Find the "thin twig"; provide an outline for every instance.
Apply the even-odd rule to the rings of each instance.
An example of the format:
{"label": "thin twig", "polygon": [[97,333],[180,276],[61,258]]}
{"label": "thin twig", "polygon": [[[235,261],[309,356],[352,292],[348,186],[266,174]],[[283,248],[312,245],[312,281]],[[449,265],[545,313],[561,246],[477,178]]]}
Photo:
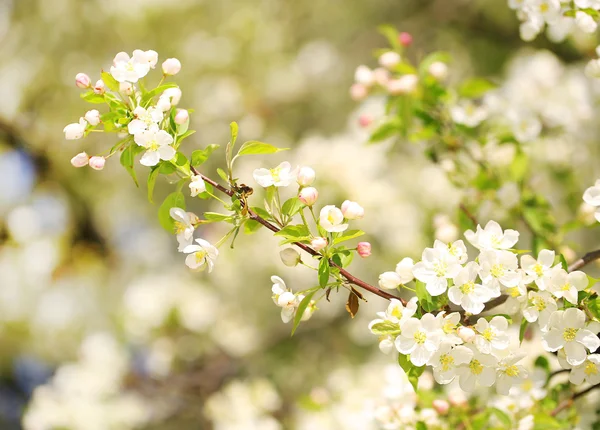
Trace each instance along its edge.
{"label": "thin twig", "polygon": [[558,405],[555,409],[551,411],[550,415],[555,416],[563,410],[569,407],[573,404],[575,400],[585,395],[595,389],[600,387],[600,384],[596,384],[591,386],[584,390],[573,394],[570,398],[566,399]]}
{"label": "thin twig", "polygon": [[469,210],[464,203],[460,203],[459,208],[469,219],[473,224],[476,228],[477,225],[479,225],[477,218],[473,215],[473,213],[469,211]]}
{"label": "thin twig", "polygon": [[[388,300],[395,299],[399,300],[403,305],[407,304],[406,300],[386,292],[356,277],[338,265],[334,262],[330,260],[329,262],[330,266],[337,268],[342,276],[350,283]],[[278,226],[274,225],[257,214],[252,209],[248,208],[248,214],[249,218],[259,223],[276,234],[281,230]],[[221,185],[197,171],[194,167],[191,167],[192,172],[197,175],[201,176],[204,181],[208,183],[221,192],[226,194],[231,197],[235,195],[233,191]],[[322,255],[310,247],[304,244],[297,242],[292,243],[311,255],[315,256]]]}
{"label": "thin twig", "polygon": [[570,272],[581,269],[588,264],[596,260],[600,259],[600,249],[593,251],[589,252],[582,257],[573,263],[568,267],[568,271]]}

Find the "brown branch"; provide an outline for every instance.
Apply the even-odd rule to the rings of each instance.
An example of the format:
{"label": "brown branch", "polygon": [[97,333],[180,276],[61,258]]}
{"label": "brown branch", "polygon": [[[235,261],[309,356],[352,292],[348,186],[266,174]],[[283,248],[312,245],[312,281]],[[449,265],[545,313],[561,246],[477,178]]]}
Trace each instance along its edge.
{"label": "brown branch", "polygon": [[600,249],[593,251],[589,252],[582,257],[573,263],[568,267],[568,271],[570,272],[581,269],[588,264],[596,260],[600,259]]}
{"label": "brown branch", "polygon": [[459,208],[469,219],[474,225],[475,227],[480,224],[478,222],[478,221],[471,211],[469,211],[469,210],[464,203],[460,203]]}
{"label": "brown branch", "polygon": [[555,416],[563,410],[569,407],[573,404],[575,400],[585,395],[595,389],[600,387],[600,384],[596,384],[591,386],[584,390],[573,394],[573,395],[559,404],[555,409],[551,411],[550,415]]}
{"label": "brown branch", "polygon": [[[386,292],[356,277],[338,265],[334,262],[330,260],[329,262],[330,266],[337,268],[342,276],[350,283],[388,300],[395,299],[399,300],[403,305],[407,304],[406,300]],[[248,214],[249,218],[259,223],[274,233],[280,232],[280,228],[266,220],[249,208],[248,209]],[[208,183],[221,192],[231,197],[235,195],[233,191],[221,185],[209,178],[199,172],[192,165],[191,169],[194,174],[201,176],[204,181]],[[292,243],[311,255],[315,256],[322,255],[310,247],[304,244],[297,242]]]}

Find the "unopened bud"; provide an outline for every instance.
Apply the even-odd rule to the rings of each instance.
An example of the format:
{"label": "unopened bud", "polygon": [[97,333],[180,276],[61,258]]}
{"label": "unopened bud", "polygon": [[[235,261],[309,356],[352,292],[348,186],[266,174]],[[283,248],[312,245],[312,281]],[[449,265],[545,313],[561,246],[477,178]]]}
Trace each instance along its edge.
{"label": "unopened bud", "polygon": [[411,34],[406,32],[401,32],[398,37],[400,44],[406,47],[412,44],[413,38]]}
{"label": "unopened bud", "polygon": [[435,409],[438,414],[442,415],[446,415],[448,412],[450,407],[449,403],[445,400],[441,399],[434,399],[432,403],[433,408]]}
{"label": "unopened bud", "polygon": [[123,93],[128,96],[133,94],[134,90],[134,87],[132,83],[128,82],[123,82],[119,84],[119,91]]}
{"label": "unopened bud", "polygon": [[472,342],[475,338],[476,335],[474,330],[468,327],[462,326],[458,328],[457,333],[460,338],[466,343]]}
{"label": "unopened bud", "polygon": [[89,159],[89,165],[92,169],[97,170],[101,170],[104,168],[105,162],[106,161],[104,157],[100,156],[94,156]]}
{"label": "unopened bud", "polygon": [[312,206],[317,201],[318,195],[318,191],[313,187],[306,187],[301,190],[298,196],[299,200],[303,203],[308,206]]}
{"label": "unopened bud", "polygon": [[105,93],[105,85],[103,81],[102,80],[98,80],[95,85],[93,89],[94,93],[100,95],[101,95]]}
{"label": "unopened bud", "polygon": [[378,284],[381,289],[389,290],[396,289],[401,283],[401,279],[399,275],[395,272],[388,271],[390,272],[385,272],[379,275],[379,282]]}
{"label": "unopened bud", "polygon": [[400,55],[397,53],[393,51],[389,51],[384,53],[379,57],[379,64],[384,67],[390,69],[400,63],[401,59]]}
{"label": "unopened bud", "polygon": [[371,244],[368,242],[359,242],[357,246],[357,251],[360,257],[365,258],[369,257],[371,254]]}
{"label": "unopened bud", "polygon": [[174,119],[174,122],[179,125],[183,125],[189,121],[189,114],[187,110],[185,109],[177,109]]}
{"label": "unopened bud", "polygon": [[99,111],[94,109],[87,112],[86,113],[84,117],[87,122],[91,125],[94,126],[98,125],[100,122],[100,115]]}
{"label": "unopened bud", "polygon": [[181,69],[181,64],[179,60],[175,58],[169,58],[162,63],[162,69],[164,74],[167,75],[176,75]]}
{"label": "unopened bud", "polygon": [[171,104],[168,98],[166,97],[160,96],[156,106],[160,111],[165,112],[171,109]]}
{"label": "unopened bud", "polygon": [[350,94],[351,98],[355,101],[359,101],[362,100],[367,97],[368,93],[367,89],[364,85],[356,83],[350,87]]}
{"label": "unopened bud", "polygon": [[75,78],[75,82],[77,87],[83,89],[89,88],[91,84],[91,82],[90,78],[87,74],[83,73],[78,73]]}
{"label": "unopened bud", "polygon": [[347,200],[342,203],[341,210],[345,218],[351,220],[364,218],[364,208],[357,203]]}
{"label": "unopened bud", "polygon": [[390,79],[390,72],[386,69],[381,67],[377,67],[373,72],[373,75],[376,83],[382,86],[386,86]]}
{"label": "unopened bud", "polygon": [[393,95],[399,95],[412,93],[415,90],[418,83],[418,76],[411,74],[407,75],[404,75],[397,79],[391,80],[388,82],[387,87],[388,91]]}
{"label": "unopened bud", "polygon": [[301,261],[301,257],[300,255],[295,249],[291,248],[285,248],[287,249],[283,249],[280,253],[280,257],[282,261],[286,266],[290,267],[294,267]]}
{"label": "unopened bud", "polygon": [[311,185],[314,181],[316,176],[315,171],[311,168],[307,166],[305,166],[301,168],[300,169],[297,176],[297,183],[301,186],[307,186]]}
{"label": "unopened bud", "polygon": [[315,237],[311,242],[311,246],[315,251],[319,251],[323,249],[327,246],[328,242],[326,238],[320,237]]}
{"label": "unopened bud", "polygon": [[359,125],[362,127],[367,127],[373,122],[373,118],[371,115],[367,114],[364,114],[359,117]]}
{"label": "unopened bud", "polygon": [[85,152],[81,152],[75,156],[71,159],[71,163],[74,167],[79,168],[83,167],[87,165],[89,161],[89,157],[87,153]]}
{"label": "unopened bud", "polygon": [[428,69],[429,74],[439,81],[444,81],[447,77],[448,72],[448,68],[446,64],[442,62],[438,61],[431,64]]}

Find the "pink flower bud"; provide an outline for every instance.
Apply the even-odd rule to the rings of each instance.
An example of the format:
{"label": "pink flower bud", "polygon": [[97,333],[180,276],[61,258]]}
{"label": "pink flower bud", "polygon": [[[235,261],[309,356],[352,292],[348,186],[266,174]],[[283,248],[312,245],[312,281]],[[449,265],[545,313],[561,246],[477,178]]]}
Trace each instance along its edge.
{"label": "pink flower bud", "polygon": [[397,53],[393,51],[389,51],[384,53],[379,57],[379,64],[384,67],[390,69],[400,63],[401,59],[400,55]]}
{"label": "pink flower bud", "polygon": [[446,415],[448,412],[450,407],[449,403],[445,400],[441,399],[434,399],[432,403],[433,408],[441,415]]}
{"label": "pink flower bud", "polygon": [[175,58],[169,58],[162,63],[162,69],[164,74],[167,75],[176,75],[181,69],[181,64],[179,60]]}
{"label": "pink flower bud", "polygon": [[373,71],[373,75],[376,83],[382,86],[386,86],[390,79],[390,72],[384,68],[380,67],[378,67]]}
{"label": "pink flower bud", "polygon": [[313,206],[316,201],[318,197],[318,191],[313,187],[308,187],[302,189],[299,194],[298,197],[300,201],[308,206]]}
{"label": "pink flower bud", "polygon": [[472,329],[468,327],[462,326],[458,328],[457,333],[460,338],[465,342],[467,343],[472,342],[475,338],[476,335],[473,329]]}
{"label": "pink flower bud", "polygon": [[364,114],[359,117],[359,125],[364,128],[369,126],[373,121],[373,117],[371,115],[367,114]]}
{"label": "pink flower bud", "polygon": [[342,203],[341,210],[345,218],[351,220],[356,219],[360,219],[364,217],[364,208],[357,203],[347,200]]}
{"label": "pink flower bud", "polygon": [[95,85],[93,89],[94,93],[100,95],[101,95],[105,93],[105,85],[103,81],[102,80],[98,80]]}
{"label": "pink flower bud", "polygon": [[301,186],[306,186],[311,185],[314,181],[316,176],[315,172],[312,168],[305,166],[300,169],[297,176],[297,183]]}
{"label": "pink flower bud", "polygon": [[83,89],[89,88],[91,84],[91,81],[88,75],[84,73],[78,73],[75,78],[76,83],[75,81],[77,87]]}
{"label": "pink flower bud", "polygon": [[368,258],[371,254],[371,244],[368,242],[359,242],[357,246],[357,251],[359,255],[363,258]]}
{"label": "pink flower bud", "polygon": [[104,168],[105,162],[106,161],[104,157],[100,156],[94,156],[89,159],[89,164],[92,169],[97,170],[101,170]]}
{"label": "pink flower bud", "polygon": [[75,156],[71,159],[71,163],[74,167],[79,168],[83,167],[87,165],[89,161],[89,157],[87,153],[85,152],[81,152]]}
{"label": "pink flower bud", "polygon": [[412,44],[413,38],[411,34],[406,32],[401,32],[398,37],[400,44],[406,47]]}
{"label": "pink flower bud", "polygon": [[407,74],[409,75],[404,75],[397,79],[391,80],[388,82],[387,87],[388,91],[393,95],[397,95],[408,94],[414,92],[417,86],[418,82],[418,76],[411,74]]}
{"label": "pink flower bud", "polygon": [[134,87],[132,83],[128,82],[123,82],[119,84],[119,91],[125,94],[126,95],[132,95],[134,91]]}
{"label": "pink flower bud", "polygon": [[182,125],[188,122],[189,118],[189,114],[187,110],[183,109],[177,109],[174,119],[175,123],[179,125]]}
{"label": "pink flower bud", "polygon": [[448,72],[448,68],[446,64],[442,62],[438,61],[431,64],[428,69],[429,74],[439,81],[443,81],[446,79]]}
{"label": "pink flower bud", "polygon": [[355,101],[359,101],[362,100],[367,97],[368,93],[367,87],[361,84],[356,83],[351,86],[350,90],[350,94],[351,98]]}
{"label": "pink flower bud", "polygon": [[325,248],[326,247],[328,242],[326,238],[320,237],[315,237],[311,242],[311,246],[315,251],[319,251]]}
{"label": "pink flower bud", "polygon": [[87,112],[86,113],[84,117],[87,122],[92,126],[97,126],[100,122],[100,114],[98,110],[94,109]]}

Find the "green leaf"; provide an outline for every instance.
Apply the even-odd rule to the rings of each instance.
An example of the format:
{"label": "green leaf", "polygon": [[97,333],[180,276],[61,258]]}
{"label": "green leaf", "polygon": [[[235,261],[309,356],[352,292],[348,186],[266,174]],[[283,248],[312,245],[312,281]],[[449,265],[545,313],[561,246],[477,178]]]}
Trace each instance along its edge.
{"label": "green leaf", "polygon": [[247,234],[252,234],[259,230],[262,226],[263,225],[256,221],[248,218],[244,224],[244,233]]}
{"label": "green leaf", "polygon": [[541,412],[534,415],[534,430],[562,429],[565,429],[560,422],[554,418],[547,414]]}
{"label": "green leaf", "polygon": [[372,333],[379,336],[392,335],[398,335],[401,331],[399,324],[389,321],[385,321],[372,325],[370,329]]}
{"label": "green leaf", "polygon": [[224,181],[229,182],[229,181],[228,177],[226,173],[223,169],[219,168],[217,168],[217,173]]}
{"label": "green leaf", "polygon": [[396,28],[390,25],[380,25],[378,28],[379,33],[380,33],[385,37],[392,48],[396,49],[400,49],[401,47],[399,40],[399,34]]}
{"label": "green leaf", "polygon": [[296,197],[293,197],[284,202],[282,206],[282,213],[291,217],[298,213],[303,208],[304,204]]}
{"label": "green leaf", "polygon": [[418,379],[425,370],[425,366],[418,367],[414,366],[410,360],[408,355],[398,354],[398,362],[399,364],[405,372],[407,376],[409,381],[413,387],[415,391],[417,391],[418,385]]}
{"label": "green leaf", "polygon": [[512,421],[510,417],[503,411],[497,408],[491,407],[487,409],[491,412],[491,414],[495,416],[500,420],[504,427],[504,428],[508,429],[513,428],[512,425]]}
{"label": "green leaf", "polygon": [[326,287],[329,280],[330,270],[329,262],[327,258],[322,258],[319,263],[318,270],[319,285],[323,288],[325,288]]}
{"label": "green leaf", "polygon": [[134,167],[135,150],[136,146],[134,145],[129,145],[122,153],[120,157],[120,162],[125,168],[133,179],[137,187],[139,187],[136,174]]}
{"label": "green leaf", "polygon": [[186,132],[176,138],[176,145],[174,145],[178,148],[182,141],[188,137],[192,135],[197,132],[194,130],[187,130]]}
{"label": "green leaf", "polygon": [[80,96],[82,99],[90,103],[96,104],[100,104],[105,103],[105,99],[103,95],[100,95],[96,94],[92,91],[87,91],[89,92],[82,93]]}
{"label": "green leaf", "polygon": [[214,151],[221,146],[216,144],[212,144],[203,149],[193,151],[191,159],[191,165],[196,166],[200,165],[207,161],[210,156]]}
{"label": "green leaf", "polygon": [[348,267],[351,263],[354,257],[355,253],[351,251],[347,250],[342,250],[340,251],[336,251],[336,253],[332,256],[332,260],[338,265],[344,268]]}
{"label": "green leaf", "polygon": [[159,86],[143,95],[141,101],[141,106],[146,107],[147,105],[152,99],[160,94],[166,90],[166,89],[178,87],[178,85],[174,83],[170,82]]}
{"label": "green leaf", "polygon": [[160,165],[156,166],[154,166],[151,170],[148,177],[147,184],[147,189],[148,187],[147,193],[148,199],[150,203],[154,203],[153,200],[153,194],[155,186],[155,184],[160,172]]}
{"label": "green leaf", "polygon": [[525,335],[528,324],[528,322],[524,317],[521,322],[519,333],[519,340],[521,344],[523,340]]}
{"label": "green leaf", "polygon": [[568,264],[563,254],[559,254],[558,257],[560,263],[562,267],[565,271],[568,271]]}
{"label": "green leaf", "polygon": [[212,222],[219,222],[223,221],[228,222],[233,222],[233,218],[231,215],[223,214],[212,212],[206,212],[203,214],[205,219]]}
{"label": "green leaf", "polygon": [[282,151],[290,149],[288,148],[278,148],[272,145],[265,143],[257,141],[247,141],[242,145],[237,154],[236,158],[240,156],[247,155],[269,154],[276,153]]}
{"label": "green leaf", "polygon": [[170,215],[170,209],[174,207],[185,209],[185,198],[182,192],[177,191],[172,193],[167,196],[161,205],[158,212],[159,221],[161,225],[164,229],[170,233],[174,233],[175,229],[175,225],[174,221]]}
{"label": "green leaf", "polygon": [[298,306],[294,318],[293,324],[293,328],[291,334],[293,336],[300,322],[305,311],[317,290],[315,290],[305,295],[305,296]]}
{"label": "green leaf", "polygon": [[305,225],[298,224],[300,225],[289,225],[283,228],[278,232],[273,235],[277,236],[281,236],[286,238],[295,239],[306,237],[311,235],[308,229]]}
{"label": "green leaf", "polygon": [[541,355],[536,358],[536,359],[534,363],[534,367],[540,368],[544,370],[548,373],[551,371],[550,364],[548,360],[545,356]]}
{"label": "green leaf", "polygon": [[238,129],[239,131],[238,125],[235,121],[230,124],[231,137],[226,147],[226,162],[228,170],[229,175],[228,177],[228,181],[231,181],[233,177],[233,151],[238,134]]}
{"label": "green leaf", "polygon": [[423,309],[427,312],[431,312],[436,309],[432,297],[426,289],[426,284],[416,279],[416,293],[418,300],[418,302]]}
{"label": "green leaf", "polygon": [[422,421],[418,421],[416,424],[416,430],[427,430],[427,428],[426,424]]}
{"label": "green leaf", "polygon": [[371,135],[369,141],[371,143],[379,142],[389,138],[400,132],[402,125],[399,118],[393,118],[383,123],[376,128]]}
{"label": "green leaf", "polygon": [[102,72],[101,74],[101,78],[105,85],[107,87],[112,91],[119,92],[120,88],[120,87],[119,83],[115,80],[111,74],[107,72]]}
{"label": "green leaf", "polygon": [[333,244],[335,245],[343,242],[349,240],[359,237],[365,234],[363,231],[359,230],[349,230],[351,231],[346,231],[342,236],[338,237],[333,240]]}
{"label": "green leaf", "polygon": [[591,299],[587,301],[587,308],[596,319],[600,319],[600,297],[596,297],[595,299]]}
{"label": "green leaf", "polygon": [[529,159],[527,155],[523,152],[518,152],[515,156],[509,167],[510,179],[515,182],[519,182],[523,181],[530,170],[529,163]]}
{"label": "green leaf", "polygon": [[497,87],[492,83],[486,79],[480,78],[472,78],[465,81],[460,87],[458,92],[461,97],[470,98],[478,98],[484,95],[488,91]]}
{"label": "green leaf", "polygon": [[446,52],[442,51],[437,51],[431,53],[424,58],[419,65],[419,73],[422,75],[428,75],[429,73],[428,71],[431,65],[436,62],[449,63],[451,62],[452,58],[450,54]]}

